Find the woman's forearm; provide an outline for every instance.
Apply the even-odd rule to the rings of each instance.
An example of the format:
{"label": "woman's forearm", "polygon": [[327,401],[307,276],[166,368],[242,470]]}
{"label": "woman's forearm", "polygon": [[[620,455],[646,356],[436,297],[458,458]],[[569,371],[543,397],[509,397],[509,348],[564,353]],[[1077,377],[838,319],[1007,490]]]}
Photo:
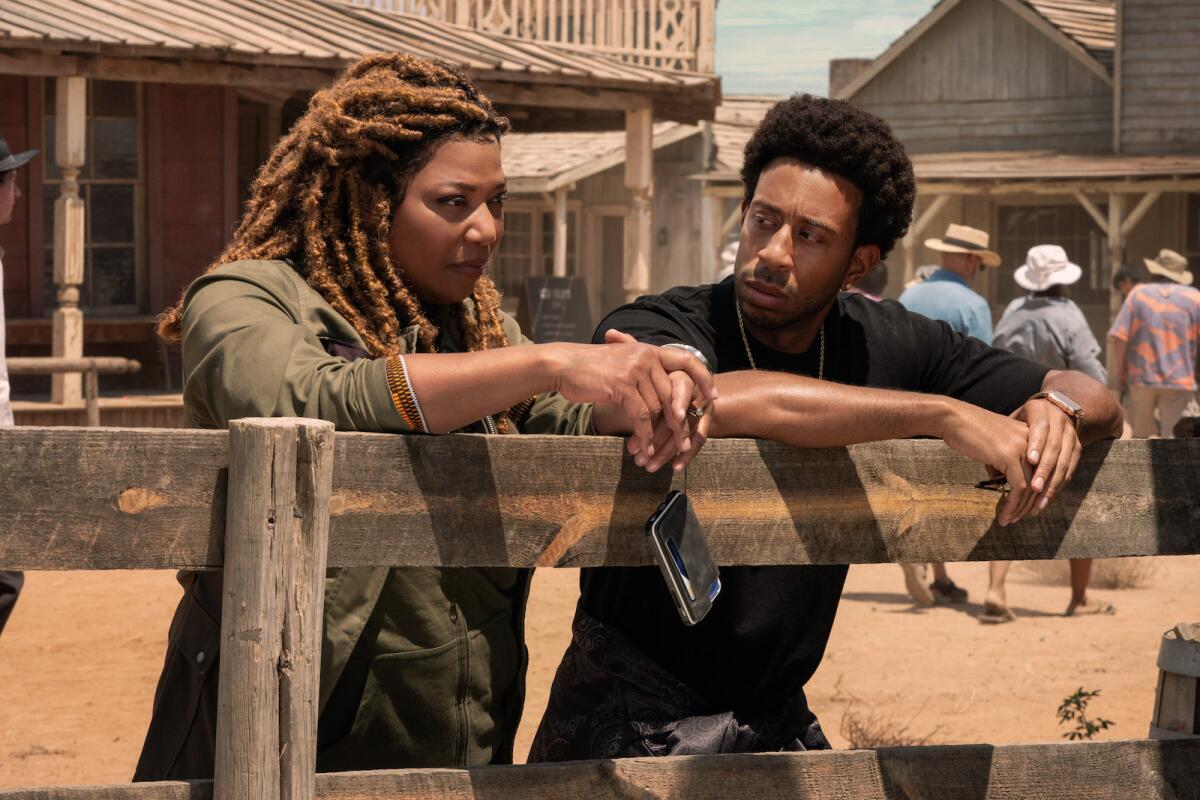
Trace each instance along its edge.
{"label": "woman's forearm", "polygon": [[502,348],[467,353],[419,353],[404,356],[411,384],[430,432],[443,433],[463,427],[487,415],[500,412],[521,401],[554,389],[558,364],[554,344]]}

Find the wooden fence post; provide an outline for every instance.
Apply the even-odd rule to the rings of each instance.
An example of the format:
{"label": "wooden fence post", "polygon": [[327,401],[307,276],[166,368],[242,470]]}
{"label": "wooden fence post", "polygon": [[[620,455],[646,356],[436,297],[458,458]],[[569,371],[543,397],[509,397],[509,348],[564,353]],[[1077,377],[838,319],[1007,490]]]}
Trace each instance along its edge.
{"label": "wooden fence post", "polygon": [[328,547],[334,444],[334,427],[332,423],[304,419],[298,429],[296,476],[295,524],[284,593],[283,633],[279,693],[281,800],[309,800],[314,797],[323,610],[323,596]]}
{"label": "wooden fence post", "polygon": [[215,800],[299,800],[313,797],[316,738],[316,707],[323,580],[328,528],[328,503],[332,470],[332,423],[285,418],[236,420],[230,423],[228,492],[225,539],[223,604],[214,795]]}
{"label": "wooden fence post", "polygon": [[1162,739],[1200,737],[1200,623],[1180,623],[1164,634],[1157,662],[1159,671],[1154,710],[1148,738]]}

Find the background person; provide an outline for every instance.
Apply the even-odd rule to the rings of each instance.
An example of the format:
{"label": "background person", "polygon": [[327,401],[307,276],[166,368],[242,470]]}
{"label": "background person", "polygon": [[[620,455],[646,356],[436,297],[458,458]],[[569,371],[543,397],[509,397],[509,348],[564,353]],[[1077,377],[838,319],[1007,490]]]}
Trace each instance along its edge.
{"label": "background person", "polygon": [[[394,53],[367,56],[311,99],[307,111],[277,145],[254,182],[243,219],[218,263],[189,287],[182,301],[160,317],[159,335],[182,344],[185,408],[191,426],[217,429],[240,417],[298,416],[328,420],[344,431],[584,434],[638,428],[641,447],[651,447],[653,418],[677,430],[680,467],[695,450],[684,418],[695,387],[710,393],[711,377],[697,359],[680,349],[650,347],[614,331],[607,345],[530,344],[500,307],[500,296],[484,271],[503,234],[504,179],[499,141],[509,124],[458,67]],[[325,585],[317,768],[322,771],[508,763],[522,709],[527,656],[522,632],[530,570],[367,567],[331,570]],[[222,591],[219,572],[180,576],[186,592],[176,612],[136,780],[208,778],[213,772]],[[687,396],[674,394],[673,371],[690,368]],[[495,534],[467,529],[462,536]]]}
{"label": "background person", "polygon": [[[1013,300],[1006,309],[995,330],[993,345],[1053,369],[1080,371],[1102,384],[1107,384],[1107,374],[1099,359],[1101,349],[1082,311],[1068,296],[1069,287],[1081,279],[1082,269],[1070,261],[1064,249],[1056,245],[1039,245],[1030,249],[1025,263],[1014,272],[1014,281],[1029,293]],[[1066,612],[1066,616],[1116,612],[1112,603],[1099,601],[1089,602],[1087,591],[1092,565],[1092,559],[1070,559],[1071,596]],[[1009,622],[1015,618],[1006,601],[1005,580],[1011,562],[997,562],[989,564],[989,586],[980,620],[989,623]]]}
{"label": "background person", "polygon": [[[27,163],[38,153],[35,149],[13,154],[5,140],[0,137],[0,225],[6,225],[11,221],[16,203],[22,195],[16,181],[18,169]],[[0,248],[0,428],[13,426],[14,422],[11,406],[11,391],[5,359],[5,318],[3,294],[3,248]],[[23,573],[15,571],[0,571],[0,633],[4,627],[11,614],[24,583]]]}
{"label": "background person", "polygon": [[1112,288],[1120,294],[1123,301],[1134,287],[1147,280],[1147,272],[1136,265],[1123,265],[1114,274],[1111,282]]}
{"label": "background person", "polygon": [[[997,268],[1001,262],[1000,255],[988,249],[989,239],[987,232],[959,224],[950,224],[943,237],[926,239],[924,246],[940,253],[940,266],[924,280],[906,288],[899,298],[899,302],[911,311],[948,324],[952,330],[990,345],[992,338],[991,314],[987,301],[970,287],[979,271],[986,267]],[[943,563],[933,563],[934,581],[926,583],[925,564],[901,564],[906,588],[913,600],[922,605],[930,605],[936,602],[965,603],[969,594],[951,580]]]}
{"label": "background person", "polygon": [[1173,437],[1174,428],[1197,391],[1197,373],[1200,368],[1200,291],[1192,287],[1193,276],[1183,255],[1163,248],[1155,259],[1144,259],[1151,276],[1147,282],[1136,286],[1129,292],[1108,333],[1118,388],[1129,393],[1129,410],[1133,436],[1139,438],[1154,436]]}

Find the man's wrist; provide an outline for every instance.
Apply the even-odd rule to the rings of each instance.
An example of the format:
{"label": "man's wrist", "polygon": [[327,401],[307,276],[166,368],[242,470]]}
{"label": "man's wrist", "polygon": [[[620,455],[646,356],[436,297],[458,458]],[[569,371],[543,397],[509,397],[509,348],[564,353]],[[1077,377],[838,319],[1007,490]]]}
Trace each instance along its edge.
{"label": "man's wrist", "polygon": [[946,439],[953,430],[959,419],[959,408],[962,402],[946,396],[934,395],[924,395],[923,402],[918,405],[920,415],[914,435],[931,436]]}
{"label": "man's wrist", "polygon": [[1048,403],[1071,420],[1074,428],[1078,430],[1084,418],[1083,408],[1061,392],[1054,390],[1043,390],[1031,396],[1027,402],[1038,400]]}

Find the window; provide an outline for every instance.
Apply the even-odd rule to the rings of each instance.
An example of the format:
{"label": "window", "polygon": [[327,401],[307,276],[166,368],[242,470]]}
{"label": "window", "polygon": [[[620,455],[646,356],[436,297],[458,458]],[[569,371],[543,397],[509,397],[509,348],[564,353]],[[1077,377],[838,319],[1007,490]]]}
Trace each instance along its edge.
{"label": "window", "polygon": [[[132,82],[92,80],[88,84],[85,162],[79,176],[80,194],[85,204],[84,280],[80,304],[86,311],[113,314],[139,311],[140,210],[141,196],[140,121],[138,84]],[[46,309],[54,308],[53,257],[54,203],[61,193],[62,175],[52,155],[55,150],[55,79],[49,78],[44,81],[45,113],[44,122],[45,152],[52,156],[42,159],[45,179],[44,204]]]}
{"label": "window", "polygon": [[506,209],[504,213],[505,232],[497,253],[498,263],[494,271],[493,279],[506,299],[516,300],[519,296],[525,278],[533,274],[534,255],[533,214],[526,212],[514,212]]}
{"label": "window", "polygon": [[[535,275],[549,275],[553,273],[554,234],[553,213],[544,210],[544,205],[517,200],[507,203],[504,211],[505,233],[491,267],[491,276],[503,294],[505,311],[515,312],[526,278]],[[567,275],[577,275],[577,255],[579,238],[578,219],[578,203],[573,203],[577,208],[568,210]]]}

